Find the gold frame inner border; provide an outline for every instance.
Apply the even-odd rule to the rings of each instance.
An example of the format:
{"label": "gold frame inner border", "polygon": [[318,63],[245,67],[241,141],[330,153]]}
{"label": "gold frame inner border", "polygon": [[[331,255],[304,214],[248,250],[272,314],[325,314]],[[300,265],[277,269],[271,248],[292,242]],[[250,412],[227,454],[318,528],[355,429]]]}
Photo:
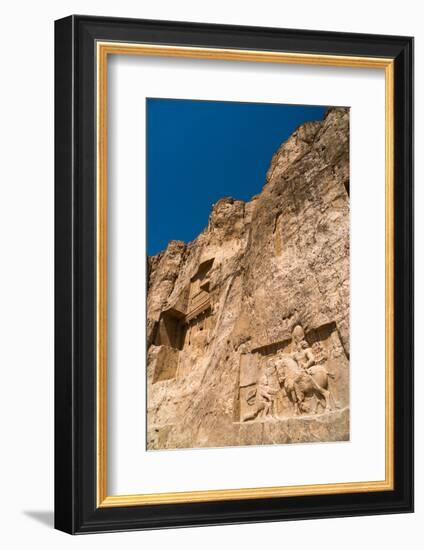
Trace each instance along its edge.
{"label": "gold frame inner border", "polygon": [[[111,507],[249,499],[382,491],[394,489],[394,299],[394,192],[394,59],[380,58],[226,49],[174,46],[98,41],[96,45],[97,71],[97,227],[97,339],[96,343],[97,355],[97,507]],[[109,496],[107,489],[107,103],[107,64],[109,55],[127,55],[187,58],[325,66],[380,69],[385,70],[385,290],[385,476],[385,480],[308,485],[284,486],[164,493],[137,494]]]}

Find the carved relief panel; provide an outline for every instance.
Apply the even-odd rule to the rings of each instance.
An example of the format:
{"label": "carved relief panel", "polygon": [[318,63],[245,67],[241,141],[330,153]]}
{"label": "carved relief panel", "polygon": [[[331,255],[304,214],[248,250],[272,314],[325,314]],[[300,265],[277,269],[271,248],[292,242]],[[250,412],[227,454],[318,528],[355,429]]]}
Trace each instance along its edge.
{"label": "carved relief panel", "polygon": [[240,362],[239,409],[241,422],[256,420],[277,419],[306,413],[313,414],[332,411],[348,406],[348,359],[344,352],[335,323],[331,323],[309,331],[306,336],[302,327],[298,324],[293,328],[291,340],[271,343],[255,350],[251,353],[241,355]]}

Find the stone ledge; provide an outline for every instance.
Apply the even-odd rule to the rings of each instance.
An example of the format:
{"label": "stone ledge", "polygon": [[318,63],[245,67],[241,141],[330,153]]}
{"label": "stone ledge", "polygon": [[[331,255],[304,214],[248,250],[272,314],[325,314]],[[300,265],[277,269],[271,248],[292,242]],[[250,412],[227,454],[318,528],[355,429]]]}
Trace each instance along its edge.
{"label": "stone ledge", "polygon": [[[259,445],[316,442],[349,441],[349,407],[343,409],[316,415],[306,415],[276,419],[268,419],[239,423],[239,441],[238,445]],[[252,428],[255,424],[259,428]]]}
{"label": "stone ledge", "polygon": [[191,448],[206,448],[217,447],[263,445],[303,443],[334,442],[349,441],[349,406],[345,408],[327,413],[275,419],[267,419],[245,422],[233,422],[225,430],[221,425],[221,430],[212,436],[207,438],[204,433],[188,434],[184,438],[179,434],[178,425],[171,426],[155,427],[155,436],[150,432],[148,450],[164,449],[180,449],[188,447],[186,438],[191,439]]}

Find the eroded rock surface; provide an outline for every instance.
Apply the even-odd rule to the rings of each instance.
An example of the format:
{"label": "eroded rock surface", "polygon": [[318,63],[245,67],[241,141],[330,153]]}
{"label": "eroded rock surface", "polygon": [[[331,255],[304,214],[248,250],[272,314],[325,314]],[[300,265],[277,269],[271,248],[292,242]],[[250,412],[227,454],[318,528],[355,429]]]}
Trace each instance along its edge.
{"label": "eroded rock surface", "polygon": [[347,440],[349,436],[349,117],[347,109],[335,108],[328,111],[323,121],[305,123],[278,149],[271,161],[262,192],[247,203],[227,197],[213,205],[207,228],[190,244],[172,240],[165,251],[149,259],[148,279],[147,364],[148,429],[147,448],[154,449]]}

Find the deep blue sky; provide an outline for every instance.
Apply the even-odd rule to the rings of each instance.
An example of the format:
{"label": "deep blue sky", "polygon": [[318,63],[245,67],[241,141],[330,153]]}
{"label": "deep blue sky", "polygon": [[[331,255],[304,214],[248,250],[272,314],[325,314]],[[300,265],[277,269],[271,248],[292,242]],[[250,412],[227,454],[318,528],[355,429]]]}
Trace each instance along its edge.
{"label": "deep blue sky", "polygon": [[238,199],[247,200],[261,191],[272,156],[283,141],[287,139],[299,125],[308,120],[321,120],[326,112],[326,107],[272,104],[162,99],[148,98],[146,106],[147,112],[147,251],[150,256],[166,248],[169,240],[175,239],[187,242],[193,240],[207,225],[212,205],[221,198],[229,196]]}

